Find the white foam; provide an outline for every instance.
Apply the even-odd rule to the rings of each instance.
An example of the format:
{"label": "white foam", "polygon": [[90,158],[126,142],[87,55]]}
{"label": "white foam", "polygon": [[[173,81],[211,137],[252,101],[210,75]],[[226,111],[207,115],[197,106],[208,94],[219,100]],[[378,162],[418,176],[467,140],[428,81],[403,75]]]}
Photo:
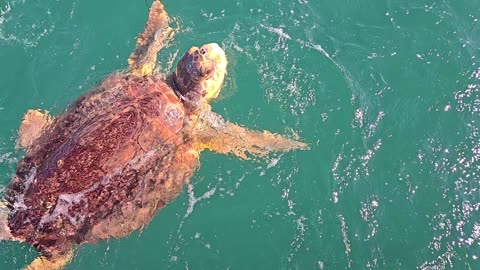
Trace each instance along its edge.
{"label": "white foam", "polygon": [[357,109],[354,114],[355,118],[354,116],[354,121],[359,125],[357,126],[361,128],[363,125],[364,120],[363,119],[364,114],[362,109]]}
{"label": "white foam", "polygon": [[361,157],[362,161],[363,159],[362,165],[365,167],[370,159],[371,159],[380,148],[382,144],[382,143],[381,139],[378,139],[376,143],[374,145],[372,149],[368,149],[366,154]]}
{"label": "white foam", "polygon": [[370,229],[370,233],[365,237],[365,240],[369,240],[376,235],[377,230],[379,226],[378,221],[376,217],[376,212],[378,209],[379,204],[377,200],[378,200],[377,196],[373,195],[372,197],[365,202],[362,202],[362,205],[360,210],[360,214],[361,218],[365,221]]}
{"label": "white foam", "polygon": [[[17,211],[19,210],[26,209],[27,207],[25,204],[24,197],[24,193],[22,193],[17,195],[16,195],[13,206],[13,211]],[[36,169],[34,166],[27,175],[24,182],[24,189],[27,190],[33,182],[36,176]]]}
{"label": "white foam", "polygon": [[280,49],[287,50],[288,48],[286,41],[292,39],[291,36],[284,31],[283,28],[275,28],[270,26],[266,26],[262,24],[260,24],[260,26],[268,31],[277,35],[278,35],[278,39],[276,44],[274,48],[272,48],[273,51],[277,51]]}
{"label": "white foam", "polygon": [[0,16],[3,16],[7,14],[11,11],[11,7],[9,3],[5,3],[5,6],[1,8],[0,9]]}
{"label": "white foam", "polygon": [[68,210],[75,205],[84,202],[86,207],[88,206],[87,201],[84,196],[87,193],[83,192],[74,194],[63,194],[59,195],[55,208],[52,214],[47,214],[43,215],[38,226],[41,227],[46,223],[54,221],[57,217],[61,215],[69,219],[70,223],[74,225],[81,224],[84,220],[84,216],[80,215],[71,215]]}
{"label": "white foam", "polygon": [[3,163],[12,164],[17,163],[18,159],[14,157],[12,152],[8,152],[0,155],[0,164]]}
{"label": "white foam", "polygon": [[33,182],[36,176],[36,167],[32,167],[32,168],[25,179],[24,186],[25,190],[27,190]]}
{"label": "white foam", "polygon": [[279,156],[276,158],[272,158],[267,166],[267,169],[269,169],[276,166],[280,160],[282,156],[281,154],[280,156]]}
{"label": "white foam", "polygon": [[211,12],[209,13],[208,14],[206,10],[202,9],[200,12],[201,16],[205,17],[208,21],[213,21],[224,18],[225,16],[225,10],[222,10],[220,14],[221,15],[215,15]]}
{"label": "white foam", "polygon": [[214,195],[216,190],[216,187],[213,188],[204,193],[203,195],[197,198],[196,198],[193,190],[193,186],[192,184],[188,184],[189,204],[185,216],[184,214],[184,219],[188,217],[193,211],[195,204],[200,201],[204,199],[207,199]]}
{"label": "white foam", "polygon": [[343,216],[339,214],[338,217],[340,221],[341,225],[341,231],[343,240],[345,247],[345,253],[347,256],[348,266],[351,267],[352,261],[350,258],[351,248],[350,243],[347,232],[348,228],[346,224],[345,220]]}
{"label": "white foam", "polygon": [[289,262],[293,261],[294,257],[303,245],[303,244],[305,240],[305,232],[306,232],[308,228],[305,222],[309,219],[302,215],[299,217],[294,221],[296,225],[296,229],[297,231],[293,241],[289,244],[292,248],[292,250],[289,255],[287,259]]}
{"label": "white foam", "polygon": [[286,34],[282,28],[276,28],[268,26],[266,26],[262,24],[260,24],[261,27],[269,31],[270,32],[278,35],[280,40],[281,39],[289,40],[291,39],[290,35]]}

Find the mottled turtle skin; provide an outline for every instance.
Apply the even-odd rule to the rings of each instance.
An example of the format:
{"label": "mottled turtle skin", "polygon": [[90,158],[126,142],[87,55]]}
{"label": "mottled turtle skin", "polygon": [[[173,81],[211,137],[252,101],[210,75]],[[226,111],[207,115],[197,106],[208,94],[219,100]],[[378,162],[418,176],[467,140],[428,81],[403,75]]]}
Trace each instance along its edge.
{"label": "mottled turtle skin", "polygon": [[129,59],[129,69],[111,74],[95,89],[78,98],[63,115],[53,118],[38,111],[28,110],[19,129],[19,145],[25,149],[25,156],[19,163],[12,184],[6,188],[6,204],[0,204],[0,241],[7,240],[22,241],[34,246],[41,254],[26,269],[44,269],[57,270],[66,265],[72,257],[74,248],[80,244],[99,241],[103,239],[123,237],[148,224],[157,212],[178,195],[199,165],[199,154],[206,149],[224,154],[233,154],[241,158],[248,159],[247,153],[254,156],[263,156],[273,151],[290,151],[296,149],[308,149],[307,144],[265,131],[252,131],[224,120],[221,116],[212,112],[208,102],[219,94],[226,72],[227,62],[225,53],[219,45],[212,43],[189,49],[179,61],[174,72],[165,79],[155,71],[157,52],[168,43],[174,32],[168,25],[169,19],[162,4],[157,0],[152,5],[144,32],[138,37],[136,47]]}
{"label": "mottled turtle skin", "polygon": [[165,82],[155,77],[139,77],[128,74],[115,74],[108,77],[97,89],[82,96],[61,116],[52,122],[52,127],[41,136],[29,152],[19,163],[14,181],[7,189],[7,199],[13,210],[8,219],[8,224],[14,237],[33,245],[46,257],[61,255],[71,250],[73,245],[115,237],[123,237],[149,222],[158,210],[181,191],[182,186],[192,175],[198,165],[198,156],[192,148],[191,138],[184,128],[188,123],[189,110]]}

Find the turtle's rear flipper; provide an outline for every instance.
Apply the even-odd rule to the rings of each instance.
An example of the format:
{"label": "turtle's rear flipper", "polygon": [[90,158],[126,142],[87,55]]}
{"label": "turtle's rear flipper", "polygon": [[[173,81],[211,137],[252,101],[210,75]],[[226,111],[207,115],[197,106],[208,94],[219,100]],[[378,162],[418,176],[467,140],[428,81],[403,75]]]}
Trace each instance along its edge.
{"label": "turtle's rear flipper", "polygon": [[31,264],[24,268],[24,270],[56,270],[63,269],[65,265],[69,263],[73,256],[73,251],[71,251],[61,257],[51,259],[47,259],[47,258],[42,256],[35,259]]}
{"label": "turtle's rear flipper", "polygon": [[208,149],[220,153],[226,154],[231,153],[244,159],[248,159],[246,152],[253,155],[262,157],[271,152],[285,152],[297,149],[304,150],[310,149],[307,144],[297,141],[266,131],[252,131],[232,123],[224,121],[220,115],[212,112],[205,112],[199,118],[199,122],[195,131],[194,136],[198,150]]}
{"label": "turtle's rear flipper", "polygon": [[159,1],[155,0],[151,6],[147,23],[146,23],[144,32],[140,34],[137,40],[136,47],[130,56],[128,60],[132,73],[139,76],[150,75],[152,74],[155,67],[158,51],[164,47],[173,37],[175,31],[168,25],[170,20],[164,8],[163,4]]}
{"label": "turtle's rear flipper", "polygon": [[22,147],[27,151],[34,142],[43,132],[46,127],[51,123],[53,119],[48,112],[43,113],[38,110],[28,110],[24,116],[24,117],[18,132],[19,134],[19,138],[17,142],[16,148]]}
{"label": "turtle's rear flipper", "polygon": [[10,230],[8,226],[8,215],[9,211],[4,202],[0,201],[0,241],[3,241],[12,240],[13,238],[11,234]]}

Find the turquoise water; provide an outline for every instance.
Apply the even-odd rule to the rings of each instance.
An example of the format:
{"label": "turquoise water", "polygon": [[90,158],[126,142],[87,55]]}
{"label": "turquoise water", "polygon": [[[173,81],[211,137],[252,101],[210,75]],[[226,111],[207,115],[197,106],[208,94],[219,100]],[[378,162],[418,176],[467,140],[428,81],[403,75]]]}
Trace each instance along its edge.
{"label": "turquoise water", "polygon": [[[201,156],[202,166],[180,197],[160,212],[149,226],[129,237],[80,247],[68,269],[480,269],[480,66],[480,2],[460,0],[440,1],[313,1],[222,1],[164,0],[168,13],[179,20],[181,29],[171,46],[158,54],[163,70],[168,71],[167,61],[176,60],[191,46],[217,41],[226,51],[229,62],[229,74],[223,91],[212,107],[227,119],[255,129],[266,129],[293,136],[297,134],[312,147],[310,151],[272,155],[263,161],[244,161],[207,152]],[[126,60],[134,46],[135,37],[143,28],[151,1],[115,1],[113,5],[93,0],[40,1],[36,0],[0,0],[0,184],[7,185],[22,154],[13,150],[23,112],[30,108],[43,108],[59,114],[81,94],[95,87],[108,73],[127,67]],[[2,242],[0,246],[0,269],[20,269],[37,256],[33,249],[22,243]]]}

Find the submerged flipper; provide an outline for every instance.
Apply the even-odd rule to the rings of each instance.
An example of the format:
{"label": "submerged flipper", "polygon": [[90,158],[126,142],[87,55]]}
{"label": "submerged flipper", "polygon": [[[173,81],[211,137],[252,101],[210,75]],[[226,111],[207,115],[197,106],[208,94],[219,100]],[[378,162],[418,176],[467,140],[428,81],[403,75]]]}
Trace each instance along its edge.
{"label": "submerged flipper", "polygon": [[0,202],[0,241],[14,240],[13,239],[10,230],[8,226],[8,218],[9,210],[6,206],[5,202],[1,201]]}
{"label": "submerged flipper", "polygon": [[138,36],[135,50],[133,51],[128,60],[132,73],[138,76],[151,75],[155,67],[158,51],[164,47],[173,37],[175,31],[168,25],[170,20],[165,10],[163,4],[158,0],[154,0],[150,9],[148,20],[145,26],[144,32]]}
{"label": "submerged flipper", "polygon": [[31,264],[24,268],[24,270],[56,270],[63,269],[64,266],[69,263],[73,256],[73,251],[68,252],[68,253],[61,257],[51,259],[47,259],[46,257],[41,256],[35,259]]}
{"label": "submerged flipper", "polygon": [[47,111],[43,113],[38,110],[28,110],[24,116],[24,117],[18,132],[19,134],[19,138],[17,142],[17,148],[22,147],[27,151],[37,138],[42,134],[45,129],[53,120]]}
{"label": "submerged flipper", "polygon": [[271,152],[285,152],[293,150],[308,150],[309,148],[307,144],[297,141],[266,131],[252,131],[232,123],[226,121],[219,115],[210,111],[202,113],[199,117],[194,136],[198,152],[207,149],[220,153],[226,154],[230,153],[244,159],[248,159],[246,152],[252,155],[262,157]]}

